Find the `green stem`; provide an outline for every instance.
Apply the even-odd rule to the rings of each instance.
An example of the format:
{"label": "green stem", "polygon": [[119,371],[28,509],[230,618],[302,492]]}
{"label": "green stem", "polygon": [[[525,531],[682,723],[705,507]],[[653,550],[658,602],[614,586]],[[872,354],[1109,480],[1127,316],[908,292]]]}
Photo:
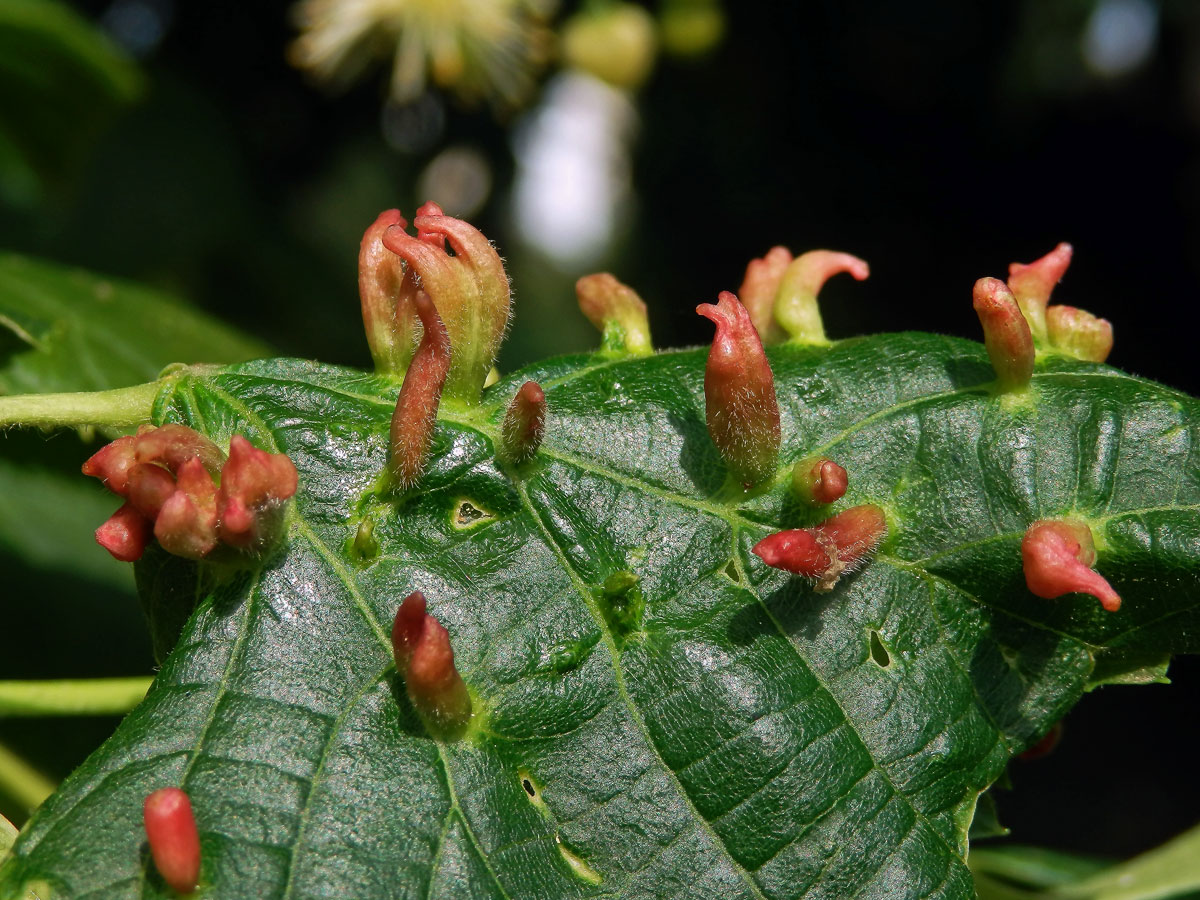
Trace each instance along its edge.
{"label": "green stem", "polygon": [[124,388],[95,392],[32,394],[0,397],[0,427],[13,426],[70,427],[86,425],[123,427],[149,422],[154,401],[161,387],[160,381]]}
{"label": "green stem", "polygon": [[55,789],[55,784],[2,744],[0,744],[0,790],[32,813]]}
{"label": "green stem", "polygon": [[110,715],[128,712],[144,697],[152,680],[149,676],[134,677],[44,681],[0,681],[0,718],[14,716]]}

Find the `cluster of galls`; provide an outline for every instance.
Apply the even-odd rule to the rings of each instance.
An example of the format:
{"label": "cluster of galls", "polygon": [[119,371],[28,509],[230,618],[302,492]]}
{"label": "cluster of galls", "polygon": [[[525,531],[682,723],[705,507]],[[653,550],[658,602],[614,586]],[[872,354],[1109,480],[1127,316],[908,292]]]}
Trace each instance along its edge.
{"label": "cluster of galls", "polygon": [[297,490],[297,472],[289,457],[256,449],[244,436],[233,435],[228,457],[214,442],[193,429],[172,423],[160,427],[142,426],[135,435],[121,437],[101,449],[83,464],[83,473],[100,479],[109,490],[127,500],[96,532],[96,541],[120,561],[138,561],[153,536],[168,553],[196,560],[204,558],[220,544],[256,554],[274,542],[281,528],[284,504]]}

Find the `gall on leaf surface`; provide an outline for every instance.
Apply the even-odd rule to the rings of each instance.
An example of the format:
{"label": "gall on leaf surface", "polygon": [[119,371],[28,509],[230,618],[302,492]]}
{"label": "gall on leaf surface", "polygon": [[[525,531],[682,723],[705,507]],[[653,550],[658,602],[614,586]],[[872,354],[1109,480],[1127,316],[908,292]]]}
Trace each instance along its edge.
{"label": "gall on leaf surface", "polygon": [[[973,897],[966,838],[978,795],[1097,682],[1128,679],[1174,652],[1195,652],[1200,628],[1198,401],[1106,366],[1055,356],[1038,361],[1025,402],[1007,405],[988,388],[995,375],[979,342],[908,333],[769,349],[785,436],[771,489],[722,494],[727,472],[704,427],[704,348],[615,361],[585,355],[551,360],[503,378],[474,409],[443,408],[420,491],[399,498],[379,491],[398,386],[393,379],[304,361],[268,360],[176,379],[159,395],[154,421],[187,423],[225,447],[234,432],[295,461],[301,483],[281,546],[252,567],[218,573],[186,560],[152,571],[150,555],[137,564],[149,605],[195,596],[196,605],[144,702],[35,815],[0,869],[0,897],[42,880],[60,896],[151,897],[142,846],[141,800],[158,785],[176,784],[188,791],[202,832],[206,897],[656,898]],[[802,526],[787,476],[798,460],[826,454],[853,474],[845,497],[814,518],[870,502],[886,508],[889,534],[871,561],[820,595],[803,579],[764,566],[749,550],[771,531]],[[389,629],[399,601],[419,589],[452,639],[456,665],[477,704],[470,729],[452,741],[431,738],[395,671]],[[1040,600],[1025,588],[1019,544],[1032,521],[1070,516],[1088,520],[1122,608],[1110,614],[1087,596]],[[515,479],[494,460],[505,407],[527,380],[542,384],[553,415],[534,466]],[[597,599],[607,579],[625,571],[636,575],[641,611],[617,640]],[[369,513],[378,554],[352,553],[356,530]],[[886,667],[872,659],[871,635],[888,650]],[[457,522],[465,503],[480,515]]]}

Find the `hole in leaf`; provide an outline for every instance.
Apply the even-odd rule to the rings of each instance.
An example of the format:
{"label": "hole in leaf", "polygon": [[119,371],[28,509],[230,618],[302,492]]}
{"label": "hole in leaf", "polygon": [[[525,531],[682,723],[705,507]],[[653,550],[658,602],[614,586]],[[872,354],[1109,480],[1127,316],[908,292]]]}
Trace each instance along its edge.
{"label": "hole in leaf", "polygon": [[888,668],[891,664],[891,660],[890,655],[879,634],[876,630],[871,630],[869,638],[870,654],[873,661],[882,668]]}
{"label": "hole in leaf", "polygon": [[725,566],[723,571],[727,578],[736,584],[741,584],[741,577],[734,560],[731,559]]}
{"label": "hole in leaf", "polygon": [[536,792],[531,781],[527,778],[521,780],[525,790],[530,797],[536,797]]}
{"label": "hole in leaf", "polygon": [[471,500],[466,498],[456,501],[452,521],[455,528],[462,529],[469,528],[495,518],[494,514]]}
{"label": "hole in leaf", "polygon": [[528,797],[530,802],[536,806],[544,807],[540,789],[534,780],[530,772],[522,767],[517,773],[522,787]]}

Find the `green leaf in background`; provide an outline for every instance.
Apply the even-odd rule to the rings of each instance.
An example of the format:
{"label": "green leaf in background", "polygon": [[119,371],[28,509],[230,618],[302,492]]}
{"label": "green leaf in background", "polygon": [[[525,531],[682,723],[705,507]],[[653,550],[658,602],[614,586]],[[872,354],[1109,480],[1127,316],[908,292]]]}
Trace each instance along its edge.
{"label": "green leaf in background", "polygon": [[9,254],[0,256],[0,394],[101,390],[152,381],[170,363],[231,363],[266,354],[265,346],[161,293],[135,285],[69,268]]}
{"label": "green leaf in background", "polygon": [[[630,362],[567,357],[522,371],[487,390],[482,408],[443,408],[433,463],[418,492],[405,502],[377,494],[397,385],[387,379],[305,361],[267,360],[167,382],[154,418],[188,423],[225,442],[235,432],[290,455],[301,473],[285,549],[261,566],[235,572],[210,566],[142,567],[153,604],[191,594],[198,603],[145,701],[33,817],[0,871],[0,896],[45,881],[58,897],[169,897],[146,857],[140,806],[151,789],[176,783],[191,794],[203,845],[203,897],[790,898],[972,897],[966,839],[978,798],[1010,760],[1076,703],[1101,665],[1108,673],[1132,672],[1164,654],[1196,651],[1200,624],[1200,471],[1195,453],[1200,404],[1180,393],[1105,367],[1054,358],[1039,366],[1029,403],[1003,403],[985,388],[993,373],[978,343],[909,333],[770,351],[785,430],[784,463],[827,452],[851,472],[845,505],[873,502],[887,509],[890,533],[875,560],[825,595],[760,563],[748,549],[768,532],[799,521],[784,485],[749,497],[723,493],[724,471],[704,427],[703,351],[670,352]],[[399,600],[419,588],[449,633],[478,714],[462,740],[433,740],[413,710],[393,666],[388,633]],[[1018,544],[1033,519],[1071,513],[1091,521],[1103,571],[1125,600],[1119,613],[1106,613],[1089,597],[1038,600],[1024,586]],[[496,466],[493,447],[506,403],[526,378],[545,387],[551,419],[538,461],[518,477]],[[635,576],[643,605],[633,616],[614,617],[605,584]],[[380,552],[367,559],[352,553],[354,534],[369,517]]]}
{"label": "green leaf in background", "polygon": [[142,88],[142,79],[135,65],[96,29],[69,6],[57,0],[5,0],[0,5],[0,141],[0,201],[23,207],[35,206],[47,188],[62,185],[86,157],[91,145],[118,112],[137,98]]}

